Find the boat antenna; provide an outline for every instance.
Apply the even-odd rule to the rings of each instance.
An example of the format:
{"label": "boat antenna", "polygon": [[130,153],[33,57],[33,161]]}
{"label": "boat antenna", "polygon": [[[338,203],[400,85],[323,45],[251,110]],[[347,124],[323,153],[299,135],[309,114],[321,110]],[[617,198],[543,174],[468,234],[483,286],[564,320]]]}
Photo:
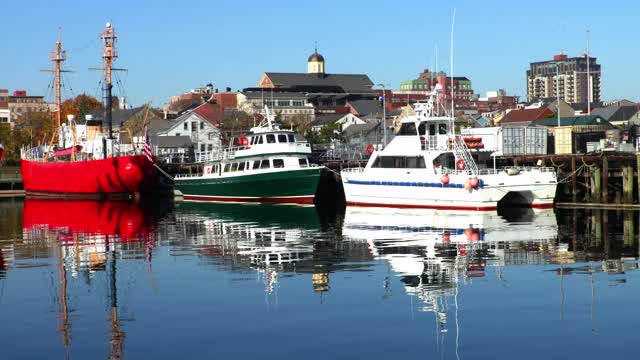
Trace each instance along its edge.
{"label": "boat antenna", "polygon": [[55,81],[55,89],[56,97],[55,101],[56,105],[55,127],[56,129],[60,127],[62,121],[61,96],[62,98],[61,89],[62,85],[61,78],[62,73],[67,72],[73,72],[71,71],[62,69],[62,65],[66,59],[66,51],[62,49],[61,28],[58,28],[58,37],[55,48],[50,54],[50,59],[53,65],[52,69],[41,70],[41,71],[54,73]]}
{"label": "boat antenna", "polygon": [[451,92],[451,113],[452,123],[450,127],[450,131],[454,134],[455,119],[454,96],[454,88],[453,84],[454,78],[454,32],[455,20],[456,8],[454,8],[452,19],[451,36],[450,62],[451,78],[450,82]]}
{"label": "boat antenna", "polygon": [[[106,22],[105,29],[101,34],[103,66],[102,68],[90,68],[90,70],[99,70],[104,72],[104,84],[103,88],[104,100],[103,118],[107,121],[109,139],[113,140],[112,107],[112,71],[128,71],[125,69],[113,68],[113,64],[118,56],[116,49],[117,36],[111,22]],[[104,156],[106,159],[106,147],[104,147]]]}

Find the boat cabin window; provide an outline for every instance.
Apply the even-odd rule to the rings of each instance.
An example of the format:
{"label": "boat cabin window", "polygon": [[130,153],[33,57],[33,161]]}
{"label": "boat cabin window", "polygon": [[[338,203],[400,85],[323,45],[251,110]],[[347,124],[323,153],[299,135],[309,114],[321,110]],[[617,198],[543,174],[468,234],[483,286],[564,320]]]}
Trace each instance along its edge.
{"label": "boat cabin window", "polygon": [[266,169],[270,168],[270,165],[269,160],[262,160],[261,162],[260,169]]}
{"label": "boat cabin window", "polygon": [[293,134],[289,134],[287,135],[288,137],[288,141],[292,143],[296,142],[295,141],[295,138]]}
{"label": "boat cabin window", "polygon": [[263,138],[264,137],[260,136],[259,135],[257,143],[259,144],[263,144]]}
{"label": "boat cabin window", "polygon": [[308,165],[308,160],[306,159],[301,158],[297,161],[299,161],[299,166],[302,167],[307,167]]}
{"label": "boat cabin window", "polygon": [[239,162],[238,171],[244,171],[245,167],[245,163],[244,162],[241,162],[240,164]]}
{"label": "boat cabin window", "polygon": [[256,137],[250,137],[250,145],[255,145]]}
{"label": "boat cabin window", "polygon": [[422,122],[423,123],[420,123],[418,127],[418,131],[419,135],[424,136],[426,132],[426,123]]}
{"label": "boat cabin window", "polygon": [[230,170],[231,164],[228,163],[224,165],[224,172],[229,172]]}
{"label": "boat cabin window", "polygon": [[259,169],[260,165],[260,160],[255,160],[254,162],[253,160],[252,170],[256,170]]}
{"label": "boat cabin window", "polygon": [[285,143],[287,142],[287,138],[286,134],[278,134],[278,142],[281,143]]}
{"label": "boat cabin window", "polygon": [[267,143],[274,143],[276,142],[275,135],[273,134],[268,134],[267,136],[266,134],[266,139]]}
{"label": "boat cabin window", "polygon": [[426,168],[426,164],[424,158],[420,156],[413,157],[397,156],[378,156],[371,167],[378,168]]}
{"label": "boat cabin window", "polygon": [[452,169],[455,168],[455,158],[453,154],[454,153],[445,153],[441,154],[433,160],[433,164],[435,169],[437,169],[440,167]]}
{"label": "boat cabin window", "polygon": [[276,168],[284,168],[284,160],[282,159],[273,159],[273,167]]}
{"label": "boat cabin window", "polygon": [[233,172],[238,170],[238,163],[233,163],[231,167],[231,171]]}
{"label": "boat cabin window", "polygon": [[438,124],[438,133],[441,135],[446,135],[447,133],[447,124]]}
{"label": "boat cabin window", "polygon": [[417,135],[415,123],[411,122],[412,123],[403,123],[400,128],[398,135]]}

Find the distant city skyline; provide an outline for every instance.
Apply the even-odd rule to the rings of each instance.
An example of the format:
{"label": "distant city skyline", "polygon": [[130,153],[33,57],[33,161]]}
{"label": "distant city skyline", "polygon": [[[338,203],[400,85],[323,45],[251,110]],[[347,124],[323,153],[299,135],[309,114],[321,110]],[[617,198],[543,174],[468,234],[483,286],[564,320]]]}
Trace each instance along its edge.
{"label": "distant city skyline", "polygon": [[590,30],[590,53],[602,66],[602,100],[622,98],[638,101],[635,85],[640,79],[640,72],[634,62],[640,51],[629,44],[635,43],[639,31],[634,26],[635,15],[640,5],[630,1],[614,1],[596,11],[585,1],[556,2],[541,0],[533,7],[526,3],[455,1],[430,4],[410,0],[392,6],[385,2],[358,1],[340,2],[332,0],[306,4],[288,0],[269,3],[246,1],[241,5],[229,3],[181,3],[178,9],[173,1],[135,2],[111,1],[109,10],[102,10],[97,3],[70,1],[54,6],[43,0],[33,0],[27,9],[20,2],[10,2],[4,5],[6,16],[0,24],[0,43],[4,52],[0,59],[0,89],[27,90],[30,94],[46,96],[51,101],[50,74],[38,72],[50,66],[48,59],[61,26],[63,43],[69,55],[64,67],[77,72],[65,75],[64,98],[84,93],[99,97],[100,73],[87,69],[101,64],[99,34],[107,21],[112,21],[119,36],[119,58],[115,66],[129,69],[128,73],[118,74],[115,94],[128,97],[128,103],[135,107],[151,100],[159,107],[172,96],[212,82],[217,89],[255,87],[264,72],[306,72],[307,58],[313,51],[317,40],[318,51],[326,58],[326,73],[362,73],[392,89],[398,89],[401,81],[413,79],[425,68],[433,69],[438,46],[438,69],[450,73],[450,41],[451,19],[455,6],[454,76],[466,76],[472,81],[475,92],[483,96],[486,91],[502,88],[526,99],[526,71],[530,63],[552,59],[553,55],[563,52],[571,57],[584,54],[586,46],[586,29]]}

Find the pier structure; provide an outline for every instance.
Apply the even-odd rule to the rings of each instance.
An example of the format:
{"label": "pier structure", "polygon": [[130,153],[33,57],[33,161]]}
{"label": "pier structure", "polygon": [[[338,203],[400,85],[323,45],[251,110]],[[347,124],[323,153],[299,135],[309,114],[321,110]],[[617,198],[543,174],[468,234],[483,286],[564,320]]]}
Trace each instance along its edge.
{"label": "pier structure", "polygon": [[564,204],[568,202],[578,205],[596,207],[640,207],[640,178],[637,171],[640,167],[640,154],[617,152],[608,152],[606,153],[583,155],[579,154],[547,155],[534,155],[502,157],[501,160],[514,166],[542,166],[556,168],[559,185],[555,203]]}

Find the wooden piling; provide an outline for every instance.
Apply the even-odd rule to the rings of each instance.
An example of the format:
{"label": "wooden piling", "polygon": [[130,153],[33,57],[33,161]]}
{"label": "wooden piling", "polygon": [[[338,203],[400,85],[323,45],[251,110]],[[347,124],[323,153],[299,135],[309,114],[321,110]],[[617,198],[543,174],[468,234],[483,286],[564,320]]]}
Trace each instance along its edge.
{"label": "wooden piling", "polygon": [[592,173],[592,178],[593,184],[591,198],[592,196],[592,202],[599,203],[601,199],[602,190],[601,187],[601,168],[597,166],[596,166],[593,172]]}
{"label": "wooden piling", "polygon": [[608,203],[608,172],[609,174],[608,167],[608,162],[607,157],[603,157],[602,160],[602,190],[601,201],[606,203],[607,201]]}
{"label": "wooden piling", "polygon": [[633,203],[634,175],[634,171],[633,167],[629,164],[625,164],[623,168],[623,195],[624,203],[629,204]]}
{"label": "wooden piling", "polygon": [[576,201],[577,193],[576,184],[577,180],[576,177],[577,177],[576,172],[576,163],[575,156],[574,156],[572,157],[571,158],[571,168],[572,176],[571,174],[572,188],[572,199],[575,204]]}

